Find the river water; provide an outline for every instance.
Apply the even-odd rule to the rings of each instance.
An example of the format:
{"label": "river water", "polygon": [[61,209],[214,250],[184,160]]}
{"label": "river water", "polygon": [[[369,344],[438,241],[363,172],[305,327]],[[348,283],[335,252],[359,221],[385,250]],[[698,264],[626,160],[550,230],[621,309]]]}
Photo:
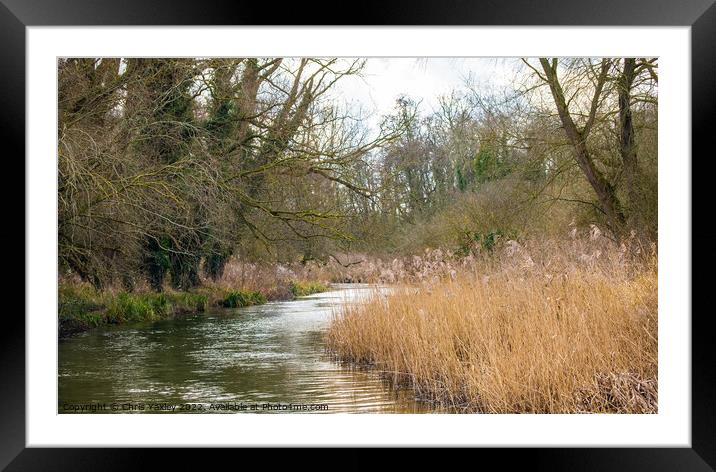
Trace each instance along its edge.
{"label": "river water", "polygon": [[157,322],[99,328],[59,341],[58,413],[69,413],[85,411],[100,412],[303,412],[418,413],[435,411],[428,406],[415,401],[409,391],[392,389],[373,372],[348,368],[336,362],[326,353],[323,334],[335,309],[345,303],[357,303],[377,289],[366,285],[335,285],[331,291],[291,301],[200,314]]}

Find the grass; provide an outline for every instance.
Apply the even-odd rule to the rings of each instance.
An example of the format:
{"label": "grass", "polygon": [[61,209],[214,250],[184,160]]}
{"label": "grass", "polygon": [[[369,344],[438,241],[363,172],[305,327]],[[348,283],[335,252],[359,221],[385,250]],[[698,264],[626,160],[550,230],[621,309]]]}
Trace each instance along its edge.
{"label": "grass", "polygon": [[619,250],[601,248],[590,261],[577,252],[570,258],[543,256],[536,264],[529,255],[514,253],[500,262],[459,275],[396,289],[386,294],[377,292],[366,304],[348,305],[336,314],[327,333],[328,347],[342,360],[370,366],[398,385],[414,389],[417,398],[462,411],[492,413],[573,413],[577,412],[652,413],[657,412],[657,274],[655,261],[632,265]]}
{"label": "grass", "polygon": [[169,306],[167,298],[164,294],[132,294],[121,292],[113,297],[108,297],[106,315],[108,322],[113,323],[144,321],[152,321],[164,318],[169,314]]}
{"label": "grass", "polygon": [[178,292],[156,293],[151,292],[137,293],[103,291],[97,291],[87,284],[60,284],[58,293],[59,297],[58,312],[61,336],[96,327],[105,324],[112,324],[143,321],[154,321],[185,313],[205,311],[208,304],[208,297],[204,294],[185,292]]}
{"label": "grass", "polygon": [[58,294],[59,298],[58,309],[59,326],[61,334],[68,334],[99,326],[107,322],[103,311],[105,307],[101,301],[97,292],[87,285],[64,285],[60,284]]}
{"label": "grass", "polygon": [[99,291],[84,283],[60,283],[58,293],[59,334],[63,336],[82,331],[103,325],[145,321],[154,321],[188,313],[204,312],[211,302],[208,293],[167,291],[163,293],[145,292],[129,293],[122,291]]}
{"label": "grass", "polygon": [[[58,305],[60,336],[64,336],[107,324],[112,324],[160,320],[183,314],[205,312],[210,306],[232,308],[263,304],[270,300],[289,299],[327,290],[327,286],[318,282],[294,282],[278,277],[271,278],[272,272],[267,269],[258,272],[261,277],[254,275],[249,284],[245,283],[241,284],[239,280],[224,280],[220,283],[205,282],[199,287],[190,291],[176,291],[168,289],[161,293],[156,293],[145,289],[130,293],[119,290],[96,291],[90,284],[75,281],[61,280],[59,286],[59,300]],[[232,288],[231,282],[240,288]]]}
{"label": "grass", "polygon": [[291,284],[291,292],[294,297],[300,297],[322,292],[329,290],[328,286],[320,282],[316,282],[296,281]]}
{"label": "grass", "polygon": [[175,306],[188,312],[204,312],[208,307],[210,298],[208,294],[191,292],[170,292],[168,296]]}
{"label": "grass", "polygon": [[256,305],[263,304],[267,301],[265,296],[259,292],[243,291],[229,291],[221,302],[222,307],[232,308]]}

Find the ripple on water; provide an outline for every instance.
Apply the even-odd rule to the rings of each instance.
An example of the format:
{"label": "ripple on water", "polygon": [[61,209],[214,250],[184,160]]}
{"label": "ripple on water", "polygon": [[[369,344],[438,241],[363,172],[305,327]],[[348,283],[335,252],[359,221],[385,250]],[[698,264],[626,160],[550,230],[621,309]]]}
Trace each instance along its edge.
{"label": "ripple on water", "polygon": [[173,403],[194,402],[206,404],[224,402],[267,403],[319,403],[328,405],[328,412],[381,413],[411,413],[435,411],[426,405],[415,402],[408,391],[394,391],[374,373],[353,369],[343,368],[326,356],[323,334],[335,309],[345,303],[359,303],[376,290],[384,289],[366,285],[338,285],[335,290],[302,298],[292,302],[280,302],[135,326],[113,326],[86,332],[62,342],[59,347],[59,402],[74,403],[100,402],[164,402]]}

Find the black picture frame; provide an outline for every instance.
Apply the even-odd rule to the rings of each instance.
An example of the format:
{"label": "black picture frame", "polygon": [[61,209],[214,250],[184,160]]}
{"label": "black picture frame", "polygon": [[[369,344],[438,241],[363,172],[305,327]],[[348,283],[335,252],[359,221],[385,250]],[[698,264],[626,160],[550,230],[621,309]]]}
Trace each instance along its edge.
{"label": "black picture frame", "polygon": [[[27,26],[80,25],[402,25],[458,25],[691,26],[691,59],[692,99],[692,156],[707,152],[712,134],[708,119],[716,106],[713,83],[716,76],[716,7],[713,0],[590,0],[506,0],[499,2],[456,0],[364,1],[351,8],[324,0],[292,4],[282,8],[273,5],[267,14],[265,3],[240,1],[138,0],[111,1],[73,0],[0,0],[0,34],[2,75],[0,127],[7,132],[4,149],[13,149],[6,157],[25,155],[25,30]],[[711,310],[692,310],[692,448],[577,448],[523,449],[508,452],[495,449],[472,450],[470,461],[483,461],[492,456],[505,465],[528,458],[530,465],[544,466],[552,470],[713,470],[716,465],[716,396],[712,388],[716,374],[709,321]],[[0,345],[0,405],[4,406],[0,420],[0,467],[9,470],[118,470],[142,465],[135,449],[25,448],[25,319],[5,313]],[[709,212],[710,199],[693,194],[698,178],[707,179],[706,161],[692,158],[692,215]],[[174,450],[170,453],[143,449],[141,454],[160,457],[162,461],[180,460],[185,467],[202,462],[201,454]],[[692,254],[694,243],[706,247],[716,241],[716,232],[692,218]],[[371,458],[354,450],[342,452],[343,466],[370,466]],[[696,262],[696,266],[713,267],[714,251],[705,251]],[[692,294],[710,280],[693,276]],[[421,459],[423,452],[414,450],[409,455]],[[693,164],[698,162],[699,173],[693,173]],[[292,461],[296,454],[287,454],[286,460]]]}

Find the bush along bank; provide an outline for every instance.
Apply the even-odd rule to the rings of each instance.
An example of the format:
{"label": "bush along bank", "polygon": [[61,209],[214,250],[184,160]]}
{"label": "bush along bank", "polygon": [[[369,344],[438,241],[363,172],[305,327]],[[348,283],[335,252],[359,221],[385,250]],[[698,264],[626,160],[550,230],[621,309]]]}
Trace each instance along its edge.
{"label": "bush along bank", "polygon": [[82,283],[60,283],[58,293],[58,305],[59,337],[64,337],[103,325],[162,320],[182,315],[206,312],[209,307],[226,308],[234,308],[265,304],[268,300],[290,299],[328,290],[328,286],[315,282],[293,282],[286,290],[274,291],[267,296],[259,291],[226,289],[216,286],[205,286],[189,291],[174,291],[168,290],[162,293],[148,292],[102,291],[94,289],[91,285]]}

